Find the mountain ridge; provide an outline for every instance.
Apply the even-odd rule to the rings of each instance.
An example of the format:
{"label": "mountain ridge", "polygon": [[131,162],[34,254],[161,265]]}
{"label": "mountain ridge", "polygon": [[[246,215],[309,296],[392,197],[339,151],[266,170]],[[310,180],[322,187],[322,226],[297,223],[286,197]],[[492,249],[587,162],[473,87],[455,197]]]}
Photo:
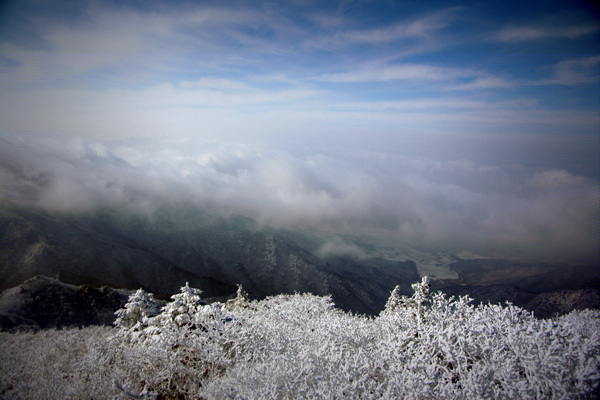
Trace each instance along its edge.
{"label": "mountain ridge", "polygon": [[[131,289],[142,287],[164,299],[174,293],[186,282],[204,291],[208,297],[225,296],[234,292],[237,284],[242,284],[247,291],[258,298],[276,294],[309,291],[318,295],[331,294],[340,308],[361,313],[375,313],[381,309],[393,287],[399,283],[406,294],[410,294],[410,284],[420,278],[414,262],[355,257],[343,255],[318,256],[318,240],[301,233],[256,226],[251,220],[242,218],[221,219],[203,215],[193,215],[180,222],[180,216],[158,215],[150,216],[126,215],[108,211],[91,214],[55,214],[41,210],[5,209],[0,213],[0,224],[11,229],[3,229],[0,242],[2,246],[1,288],[6,289],[36,275],[53,276],[72,284],[106,285]],[[34,257],[27,256],[34,248],[42,248]]]}
{"label": "mountain ridge", "polygon": [[[407,249],[396,251],[388,246],[394,241],[388,238],[378,250],[376,240],[366,241],[361,235],[326,233],[271,228],[246,217],[235,215],[224,217],[199,208],[182,206],[162,208],[147,214],[104,209],[86,213],[54,213],[39,209],[0,207],[0,290],[8,289],[38,275],[53,277],[70,284],[101,286],[129,289],[142,288],[165,300],[187,282],[203,291],[206,298],[224,298],[234,293],[238,283],[256,299],[281,293],[310,292],[317,295],[331,295],[337,306],[346,311],[374,315],[380,312],[393,288],[399,284],[402,294],[411,294],[410,285],[421,278],[416,262],[402,257],[421,254]],[[595,295],[600,286],[600,271],[594,266],[484,258],[464,259],[452,254],[433,253],[442,258],[428,261],[457,275],[457,279],[432,279],[433,288],[451,295],[469,295],[479,302],[501,302],[509,300],[517,305],[541,310],[543,302],[533,299],[545,292],[549,298],[576,296],[572,292],[550,295],[562,291],[584,291],[582,303],[596,305]],[[558,301],[548,312],[565,310],[564,301]]]}

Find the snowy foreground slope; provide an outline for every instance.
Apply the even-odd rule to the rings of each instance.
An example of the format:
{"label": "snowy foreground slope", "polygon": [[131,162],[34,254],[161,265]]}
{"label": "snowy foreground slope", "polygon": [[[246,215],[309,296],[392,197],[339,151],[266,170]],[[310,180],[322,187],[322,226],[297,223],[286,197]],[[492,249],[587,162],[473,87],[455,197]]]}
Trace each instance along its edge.
{"label": "snowy foreground slope", "polygon": [[415,293],[410,299],[393,292],[385,308],[378,317],[372,318],[347,313],[335,308],[330,298],[304,294],[274,296],[260,301],[248,301],[240,288],[237,298],[226,303],[203,304],[198,290],[186,286],[162,309],[158,308],[151,295],[140,290],[133,295],[126,307],[118,312],[117,328],[103,327],[0,335],[0,398],[123,398],[290,399],[296,398],[433,399],[445,398],[460,399],[541,399],[590,398],[598,394],[600,379],[600,311],[575,311],[555,319],[536,319],[528,312],[511,305],[471,306],[468,298],[450,299],[439,293],[430,295],[425,280],[413,286]]}

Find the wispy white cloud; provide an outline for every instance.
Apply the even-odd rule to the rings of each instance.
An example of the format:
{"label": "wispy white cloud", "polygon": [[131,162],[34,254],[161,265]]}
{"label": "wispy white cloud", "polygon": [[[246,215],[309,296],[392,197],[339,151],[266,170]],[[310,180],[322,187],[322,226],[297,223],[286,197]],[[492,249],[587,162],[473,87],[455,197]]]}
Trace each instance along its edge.
{"label": "wispy white cloud", "polygon": [[36,82],[43,79],[44,84],[51,80],[69,78],[104,79],[103,85],[119,84],[141,84],[158,79],[198,70],[226,73],[232,70],[239,70],[243,59],[245,69],[264,55],[282,52],[299,31],[291,21],[253,9],[220,8],[207,6],[163,7],[159,10],[148,11],[124,7],[113,7],[101,2],[92,4],[88,9],[84,21],[73,25],[63,21],[43,24],[43,36],[46,46],[42,48],[34,48],[9,42],[0,43],[0,52],[15,61],[16,67],[8,70],[10,77],[7,82],[17,77]]}
{"label": "wispy white cloud", "polygon": [[525,81],[520,82],[503,76],[495,76],[487,72],[471,68],[445,67],[435,65],[403,63],[405,64],[373,64],[361,66],[349,71],[332,73],[321,76],[319,80],[328,82],[339,83],[382,82],[403,81],[420,84],[427,84],[441,96],[444,91],[473,91],[485,89],[505,89],[531,84]]}
{"label": "wispy white cloud", "polygon": [[[436,15],[418,19],[405,23],[400,23],[389,27],[345,32],[339,34],[338,39],[349,44],[363,43],[374,44],[386,43],[408,38],[418,38],[429,37],[435,32],[447,26],[449,21],[438,14]],[[445,12],[444,17],[448,16]]]}
{"label": "wispy white cloud", "polygon": [[600,81],[600,56],[594,56],[572,59],[567,59],[560,62],[554,67],[553,76],[548,79],[541,80],[538,84],[578,85],[591,83]]}
{"label": "wispy white cloud", "polygon": [[473,110],[471,109],[479,109],[489,106],[486,102],[479,100],[470,100],[462,98],[445,98],[441,97],[436,99],[426,98],[415,98],[408,100],[378,101],[366,102],[349,102],[337,105],[340,108],[351,110],[368,110],[372,111],[401,110],[420,110],[426,112],[444,109],[450,110],[463,109]]}
{"label": "wispy white cloud", "polygon": [[479,76],[481,77],[476,77],[467,82],[453,83],[444,87],[444,89],[449,90],[468,90],[491,89],[497,89],[515,87],[517,84],[514,82],[504,78],[492,76]]}
{"label": "wispy white cloud", "polygon": [[528,79],[494,75],[488,72],[471,68],[445,67],[434,65],[405,63],[401,64],[366,64],[347,71],[328,74],[318,77],[321,81],[341,83],[401,81],[422,82],[435,82],[437,90],[441,92],[446,90],[467,91],[490,89],[523,88],[536,85],[577,85],[600,81],[600,55],[580,58],[563,60],[552,68],[552,76],[548,78]]}
{"label": "wispy white cloud", "polygon": [[432,81],[449,80],[464,77],[468,77],[473,75],[473,71],[449,67],[442,67],[424,64],[411,64],[410,63],[395,65],[369,65],[349,71],[324,75],[320,79],[324,81],[335,82],[376,82],[400,80],[412,80],[417,81],[421,80]]}
{"label": "wispy white cloud", "polygon": [[[352,29],[344,29],[341,24],[331,22],[340,22],[339,18],[334,20],[321,18],[318,20],[328,22],[327,26],[336,28],[335,32],[331,32],[320,35],[317,39],[311,39],[307,44],[308,46],[321,47],[345,47],[364,44],[375,45],[381,45],[408,39],[415,40],[431,39],[437,37],[438,32],[451,25],[456,20],[456,13],[463,9],[460,7],[453,7],[436,12],[391,24],[387,26],[383,27]],[[345,21],[350,24],[353,21]]]}
{"label": "wispy white cloud", "polygon": [[598,32],[600,30],[600,26],[596,25],[574,25],[572,26],[512,26],[506,27],[497,32],[492,35],[493,40],[504,42],[510,42],[529,41],[553,38],[562,38],[575,39],[580,37]]}

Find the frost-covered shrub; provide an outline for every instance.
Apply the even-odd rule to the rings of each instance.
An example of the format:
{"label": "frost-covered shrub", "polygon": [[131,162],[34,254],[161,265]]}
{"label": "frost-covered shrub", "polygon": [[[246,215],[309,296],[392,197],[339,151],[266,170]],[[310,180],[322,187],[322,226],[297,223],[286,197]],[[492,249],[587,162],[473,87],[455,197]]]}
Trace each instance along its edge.
{"label": "frost-covered shrub", "polygon": [[212,398],[361,398],[370,399],[393,398],[417,399],[428,398],[531,398],[577,398],[597,387],[600,362],[600,313],[592,311],[585,312],[585,321],[579,311],[555,320],[538,320],[530,313],[512,305],[487,305],[475,307],[469,297],[447,299],[442,293],[430,294],[428,280],[412,285],[416,293],[411,298],[401,297],[394,291],[385,312],[374,320],[337,311],[330,300],[309,295],[279,296],[267,299],[255,305],[255,310],[244,314],[245,343],[244,352],[232,361],[224,375],[210,381],[203,392]]}
{"label": "frost-covered shrub", "polygon": [[75,328],[66,330],[43,330],[38,332],[0,333],[0,399],[70,399],[111,398],[119,395],[119,391],[115,388],[113,380],[126,373],[129,368],[122,363],[123,358],[118,353],[118,349],[109,338],[115,333],[113,328],[103,326],[79,329]]}
{"label": "frost-covered shrub", "polygon": [[[82,338],[73,331],[55,331],[31,336],[5,335],[0,342],[0,398],[59,398],[59,392],[70,398],[96,397],[98,393],[116,398],[294,399],[299,398],[340,399],[479,399],[578,399],[591,394],[600,383],[600,311],[578,311],[553,319],[535,319],[531,313],[509,304],[474,306],[468,297],[448,298],[440,293],[430,294],[427,279],[413,286],[415,293],[412,297],[400,297],[397,290],[392,293],[385,310],[376,318],[350,314],[335,308],[331,298],[308,294],[278,295],[259,301],[249,301],[240,287],[236,298],[224,304],[203,304],[198,290],[186,286],[155,317],[148,314],[132,327],[121,323],[112,333],[92,336],[90,342],[69,347],[73,337]],[[13,351],[21,346],[27,347],[23,357]],[[36,339],[41,350],[34,353]],[[28,386],[27,379],[37,382]]]}
{"label": "frost-covered shrub", "polygon": [[138,329],[122,329],[120,335],[122,341],[117,343],[130,364],[138,366],[122,379],[122,385],[132,393],[146,392],[168,398],[176,398],[181,395],[186,397],[197,398],[203,385],[208,380],[221,373],[229,366],[225,354],[227,348],[239,333],[238,329],[232,329],[236,323],[223,312],[223,305],[218,303],[207,305],[200,297],[201,291],[191,287],[186,283],[179,294],[172,296],[172,301],[166,304],[158,315],[147,319],[146,324],[137,324]]}

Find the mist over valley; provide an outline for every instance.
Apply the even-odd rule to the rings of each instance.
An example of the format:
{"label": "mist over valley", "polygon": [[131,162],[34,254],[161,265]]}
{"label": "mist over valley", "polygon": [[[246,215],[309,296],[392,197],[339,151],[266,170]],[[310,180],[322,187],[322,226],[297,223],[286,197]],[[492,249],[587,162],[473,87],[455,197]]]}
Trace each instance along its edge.
{"label": "mist over valley", "polygon": [[135,148],[126,143],[106,145],[84,139],[39,142],[5,139],[0,142],[1,215],[1,287],[6,290],[40,274],[69,283],[128,289],[142,288],[166,299],[186,282],[201,289],[207,298],[222,299],[232,295],[239,283],[256,299],[280,293],[309,292],[319,295],[331,295],[339,308],[375,316],[382,308],[391,290],[398,284],[407,295],[419,276],[429,276],[437,287],[450,294],[468,294],[480,301],[512,301],[522,306],[538,304],[537,295],[553,293],[561,300],[582,289],[585,299],[565,307],[563,300],[541,312],[545,314],[598,302],[598,182],[560,169],[523,166],[488,166],[465,160],[436,161],[431,159],[366,151],[336,155],[325,152],[290,152],[265,146],[184,141],[180,146]]}
{"label": "mist over valley", "polygon": [[[70,213],[4,206],[1,211],[2,291],[41,275],[76,285],[105,286],[131,290],[142,288],[166,300],[186,282],[203,291],[203,297],[209,301],[222,301],[232,296],[240,283],[253,298],[259,299],[281,293],[308,292],[319,295],[332,295],[336,306],[344,310],[376,316],[383,308],[391,290],[398,284],[403,294],[411,294],[410,285],[426,274],[432,278],[433,289],[456,295],[468,294],[479,302],[510,302],[539,312],[541,316],[589,307],[599,307],[600,279],[597,266],[592,264],[556,263],[487,258],[463,259],[450,252],[426,252],[399,243],[392,248],[389,241],[379,248],[373,239],[360,235],[334,233],[330,231],[275,229],[243,216],[217,216],[190,205],[184,207],[159,209],[150,214],[125,212],[106,209],[90,212]],[[555,296],[554,304],[540,303],[540,296]],[[52,297],[36,295],[38,301],[53,303]],[[25,318],[21,311],[8,309],[4,315],[18,314]],[[9,295],[3,295],[3,304],[13,301]],[[13,322],[6,322],[5,328],[12,326]]]}

